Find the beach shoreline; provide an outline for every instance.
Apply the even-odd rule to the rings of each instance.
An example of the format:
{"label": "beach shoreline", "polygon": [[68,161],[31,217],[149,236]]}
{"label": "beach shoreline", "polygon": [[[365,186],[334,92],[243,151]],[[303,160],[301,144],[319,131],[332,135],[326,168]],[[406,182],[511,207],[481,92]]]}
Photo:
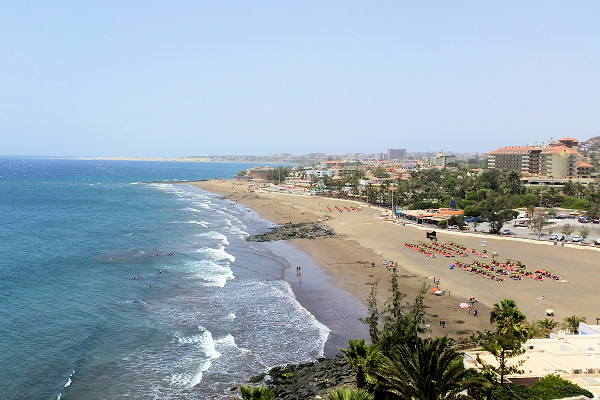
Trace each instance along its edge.
{"label": "beach shoreline", "polygon": [[[455,261],[470,263],[475,260],[488,263],[492,258],[480,258],[474,255],[464,258],[438,256],[431,259],[418,252],[405,247],[405,243],[428,242],[424,232],[432,228],[380,218],[383,210],[352,201],[312,196],[292,195],[253,189],[245,182],[213,179],[208,181],[186,183],[240,203],[257,212],[262,218],[277,224],[322,221],[334,229],[336,233],[334,238],[294,239],[288,242],[309,255],[335,285],[343,289],[361,303],[366,304],[373,282],[378,282],[378,305],[382,308],[390,287],[390,272],[382,265],[387,258],[396,264],[400,290],[407,295],[406,301],[411,302],[424,283],[428,288],[425,304],[431,336],[447,335],[459,340],[467,337],[474,332],[489,329],[489,309],[504,298],[513,299],[531,322],[546,318],[545,309],[557,310],[554,319],[559,322],[572,315],[582,316],[592,323],[596,317],[596,289],[600,283],[597,264],[598,250],[585,246],[557,246],[550,243],[516,239],[470,232],[437,230],[439,242],[454,242],[471,249],[486,250],[488,254],[497,253],[497,260],[520,260],[530,271],[541,268],[561,276],[560,280],[547,279],[540,281],[528,278],[518,281],[510,279],[500,282],[448,266]],[[470,296],[477,298],[478,316],[468,309],[460,309],[459,304],[469,301]],[[435,279],[440,281],[439,288],[444,290],[444,295],[438,296],[431,293]],[[445,321],[445,327],[440,326],[441,319]]]}
{"label": "beach shoreline", "polygon": [[[398,276],[401,291],[407,295],[406,301],[411,303],[424,283],[429,287],[433,285],[433,281],[404,268],[400,259],[389,257],[386,250],[382,255],[371,246],[364,246],[358,235],[340,232],[340,221],[327,214],[321,200],[329,200],[314,197],[286,195],[260,191],[258,192],[249,191],[247,184],[229,180],[213,180],[185,183],[219,195],[244,205],[256,212],[261,218],[277,224],[287,223],[312,222],[323,220],[338,232],[334,238],[296,239],[288,241],[291,245],[309,255],[324,272],[330,282],[343,290],[366,309],[367,300],[374,282],[378,282],[377,299],[380,308],[387,299],[391,278],[390,273],[382,264],[387,257],[397,262]],[[458,339],[463,338],[476,331],[487,329],[489,325],[486,318],[474,318],[465,312],[460,314],[457,302],[451,296],[437,296],[426,294],[426,306],[432,335],[447,335]],[[361,220],[367,219],[379,210],[369,207],[351,214]],[[299,297],[299,301],[310,311],[315,309],[314,299],[308,299]],[[353,339],[356,329],[349,331],[333,332]],[[341,321],[349,321],[349,316],[337,314]],[[337,201],[349,206],[360,206],[353,202]],[[447,320],[446,327],[442,328],[439,324],[440,319]],[[363,323],[364,336],[368,340],[368,331]],[[373,219],[378,225],[383,224],[379,219]],[[485,307],[480,305],[479,314]],[[366,313],[360,317],[367,317]]]}

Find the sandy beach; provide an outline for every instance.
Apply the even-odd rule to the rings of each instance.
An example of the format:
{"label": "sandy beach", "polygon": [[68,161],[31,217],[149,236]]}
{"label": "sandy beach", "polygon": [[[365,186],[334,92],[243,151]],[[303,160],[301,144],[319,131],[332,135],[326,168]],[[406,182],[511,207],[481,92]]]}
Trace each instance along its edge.
{"label": "sandy beach", "polygon": [[[451,241],[479,251],[486,249],[488,254],[498,253],[497,260],[519,260],[531,271],[542,268],[560,276],[560,281],[546,278],[543,282],[528,278],[518,281],[508,279],[502,282],[487,279],[457,268],[450,269],[449,265],[455,260],[470,264],[474,260],[488,263],[492,259],[475,256],[446,258],[440,255],[430,258],[403,245],[407,242],[429,241],[425,238],[426,227],[379,218],[383,210],[355,202],[319,197],[293,195],[260,191],[249,191],[247,183],[217,179],[190,183],[199,188],[222,195],[254,210],[264,219],[277,223],[323,221],[337,232],[334,238],[298,239],[290,241],[294,246],[310,255],[323,270],[333,283],[348,292],[365,305],[373,283],[379,279],[378,299],[381,306],[388,295],[390,273],[383,265],[385,258],[397,263],[400,290],[407,295],[407,300],[411,302],[423,283],[434,289],[433,277],[440,280],[439,288],[446,292],[443,296],[427,293],[425,300],[432,335],[447,335],[458,339],[489,328],[489,308],[506,297],[513,299],[531,322],[546,318],[545,309],[555,310],[554,320],[561,321],[572,315],[586,317],[589,323],[595,323],[600,314],[596,294],[600,283],[599,268],[600,249],[577,245],[556,246],[549,242],[540,242],[459,231],[438,230],[438,242]],[[459,303],[467,302],[472,295],[477,298],[478,316],[459,307]],[[445,328],[440,327],[439,320],[446,320]],[[305,279],[302,285],[311,285]]]}

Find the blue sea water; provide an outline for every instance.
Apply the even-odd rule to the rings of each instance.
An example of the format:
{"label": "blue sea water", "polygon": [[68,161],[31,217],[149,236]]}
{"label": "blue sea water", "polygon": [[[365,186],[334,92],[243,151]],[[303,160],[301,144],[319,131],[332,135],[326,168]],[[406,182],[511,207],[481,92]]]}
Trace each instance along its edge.
{"label": "blue sea water", "polygon": [[266,245],[246,242],[245,238],[270,226],[249,209],[188,185],[146,182],[229,178],[248,166],[242,164],[110,161],[0,158],[0,397],[4,399],[231,399],[230,387],[246,381],[249,376],[278,364],[311,360],[322,355],[329,329],[299,304],[283,275],[290,265]]}

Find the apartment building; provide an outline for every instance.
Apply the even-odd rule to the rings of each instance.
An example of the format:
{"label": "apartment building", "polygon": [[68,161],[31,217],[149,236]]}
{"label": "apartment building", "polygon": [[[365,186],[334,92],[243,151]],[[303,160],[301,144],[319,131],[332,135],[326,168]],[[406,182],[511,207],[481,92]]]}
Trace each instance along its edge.
{"label": "apartment building", "polygon": [[511,146],[503,147],[488,153],[488,167],[500,169],[517,169],[525,176],[538,176],[551,177],[557,179],[574,179],[580,177],[578,169],[580,165],[585,169],[585,174],[589,177],[589,164],[583,163],[581,154],[578,151],[578,140],[567,137],[550,144],[542,146]]}
{"label": "apartment building", "polygon": [[387,155],[386,159],[389,160],[402,160],[406,159],[406,149],[387,149]]}

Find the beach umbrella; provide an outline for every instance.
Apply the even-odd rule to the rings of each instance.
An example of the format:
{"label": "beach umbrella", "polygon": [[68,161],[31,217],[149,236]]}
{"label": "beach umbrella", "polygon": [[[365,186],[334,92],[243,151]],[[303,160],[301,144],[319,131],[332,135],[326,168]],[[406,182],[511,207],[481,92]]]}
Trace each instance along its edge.
{"label": "beach umbrella", "polygon": [[432,291],[432,293],[437,293],[435,292],[439,291],[441,290],[439,288],[434,288],[430,291]]}
{"label": "beach umbrella", "polygon": [[442,290],[438,290],[434,292],[434,294],[439,295],[443,294],[443,291]]}
{"label": "beach umbrella", "polygon": [[469,305],[466,303],[460,303],[459,306],[461,309],[465,309],[469,308]]}
{"label": "beach umbrella", "polygon": [[554,310],[552,309],[547,309],[546,312],[546,314],[553,314],[554,312]]}

